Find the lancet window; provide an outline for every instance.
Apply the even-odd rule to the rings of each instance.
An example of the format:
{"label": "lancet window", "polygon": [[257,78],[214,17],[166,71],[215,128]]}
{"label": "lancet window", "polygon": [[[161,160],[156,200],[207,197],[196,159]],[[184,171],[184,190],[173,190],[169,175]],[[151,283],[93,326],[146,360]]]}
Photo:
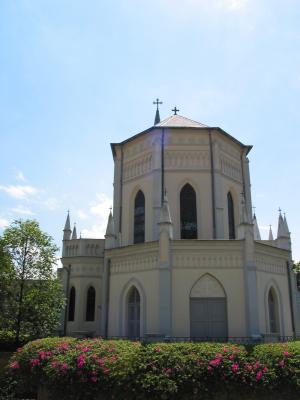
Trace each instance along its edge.
{"label": "lancet window", "polygon": [[227,197],[228,216],[228,225],[229,239],[234,239],[236,238],[235,231],[234,209],[234,204],[232,196],[230,192],[228,192]]}
{"label": "lancet window", "polygon": [[76,292],[74,287],[73,286],[70,290],[69,295],[69,302],[68,317],[68,321],[74,321],[75,315],[75,308]]}
{"label": "lancet window", "polygon": [[196,198],[196,194],[194,188],[190,184],[186,184],[182,189],[180,193],[180,211],[181,233],[181,239],[197,239],[197,215]]}
{"label": "lancet window", "polygon": [[86,313],[86,321],[94,321],[95,319],[95,299],[96,295],[94,287],[90,286],[87,293]]}
{"label": "lancet window", "polygon": [[140,189],[137,194],[136,194],[134,206],[134,243],[141,243],[145,241],[145,197],[142,191]]}

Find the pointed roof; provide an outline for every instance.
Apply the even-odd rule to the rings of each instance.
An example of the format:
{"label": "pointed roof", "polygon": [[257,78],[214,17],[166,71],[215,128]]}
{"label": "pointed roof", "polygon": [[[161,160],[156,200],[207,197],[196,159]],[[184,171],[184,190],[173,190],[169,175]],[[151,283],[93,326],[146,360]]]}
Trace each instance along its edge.
{"label": "pointed roof", "polygon": [[254,214],[252,222],[254,226],[253,225],[254,240],[261,240],[261,237],[257,221],[256,215]]}
{"label": "pointed roof", "polygon": [[286,216],[284,212],[284,223],[285,231],[287,236],[291,236],[290,235],[289,227],[288,226]]}
{"label": "pointed roof", "polygon": [[72,235],[72,241],[73,239],[77,239],[77,238],[76,223],[74,223],[74,225]]}
{"label": "pointed roof", "polygon": [[161,208],[160,219],[159,223],[163,223],[172,224],[172,223],[169,206],[168,199],[166,193],[165,193],[162,207]]}
{"label": "pointed roof", "polygon": [[280,212],[278,220],[278,225],[277,238],[283,237],[287,237],[288,236],[287,234],[285,225],[284,220],[282,216],[281,212]]}
{"label": "pointed roof", "polygon": [[160,122],[149,128],[119,143],[111,143],[111,147],[114,158],[116,154],[116,146],[121,146],[157,129],[169,129],[167,128],[176,129],[188,129],[199,130],[199,134],[203,130],[213,130],[217,131],[222,135],[226,137],[234,142],[241,147],[246,150],[246,154],[249,153],[253,146],[249,145],[245,145],[219,127],[208,126],[177,114],[178,115],[173,115]]}
{"label": "pointed roof", "polygon": [[154,125],[158,124],[159,122],[160,124],[160,118],[159,109],[157,108],[155,116]]}
{"label": "pointed roof", "polygon": [[208,128],[208,126],[177,114],[169,117],[154,126],[165,127],[182,127],[187,128],[185,127],[198,128]]}
{"label": "pointed roof", "polygon": [[114,221],[111,211],[110,211],[108,220],[107,227],[105,235],[105,237],[111,236],[115,236]]}
{"label": "pointed roof", "polygon": [[70,219],[69,210],[68,213],[65,224],[64,231],[71,231]]}
{"label": "pointed roof", "polygon": [[268,240],[271,241],[275,240],[274,239],[271,225],[270,224],[269,233]]}

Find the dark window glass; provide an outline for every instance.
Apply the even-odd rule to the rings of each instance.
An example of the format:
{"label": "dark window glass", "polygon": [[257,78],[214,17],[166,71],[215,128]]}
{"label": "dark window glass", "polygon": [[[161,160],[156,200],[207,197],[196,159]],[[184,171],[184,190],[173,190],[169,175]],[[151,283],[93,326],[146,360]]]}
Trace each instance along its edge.
{"label": "dark window glass", "polygon": [[230,192],[227,194],[228,212],[228,223],[229,235],[229,239],[235,239],[235,230],[234,211],[234,206],[232,196]]}
{"label": "dark window glass", "polygon": [[75,300],[76,294],[75,289],[73,286],[70,290],[69,297],[69,304],[68,317],[68,321],[74,321],[75,313]]}
{"label": "dark window glass", "polygon": [[86,321],[94,321],[95,317],[95,290],[93,287],[89,287],[87,294],[86,313]]}
{"label": "dark window glass", "polygon": [[136,196],[135,198],[134,211],[134,243],[141,243],[145,241],[145,199],[144,195],[142,191],[139,191]]}
{"label": "dark window glass", "polygon": [[140,336],[140,296],[138,291],[134,286],[130,291],[128,298],[128,308],[127,312],[128,318],[128,336],[133,339],[141,337]]}
{"label": "dark window glass", "polygon": [[197,239],[197,217],[196,198],[196,194],[194,190],[191,185],[187,184],[181,189],[180,195],[180,207],[181,229],[181,239]]}
{"label": "dark window glass", "polygon": [[272,289],[269,291],[268,300],[269,314],[270,332],[273,333],[277,333],[278,331],[277,315],[276,308],[276,300],[274,295]]}

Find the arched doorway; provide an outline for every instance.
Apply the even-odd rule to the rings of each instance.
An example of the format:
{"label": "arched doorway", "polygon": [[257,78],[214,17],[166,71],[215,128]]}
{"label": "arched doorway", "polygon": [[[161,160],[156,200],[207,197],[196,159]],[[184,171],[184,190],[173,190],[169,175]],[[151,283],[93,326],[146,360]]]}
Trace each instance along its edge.
{"label": "arched doorway", "polygon": [[190,294],[190,337],[195,338],[213,338],[226,339],[228,335],[227,322],[227,301],[225,291],[219,282],[213,276],[206,274],[198,280],[193,287]]}
{"label": "arched doorway", "polygon": [[136,287],[132,287],[129,292],[128,294],[127,307],[127,334],[129,338],[134,339],[140,338],[140,295]]}

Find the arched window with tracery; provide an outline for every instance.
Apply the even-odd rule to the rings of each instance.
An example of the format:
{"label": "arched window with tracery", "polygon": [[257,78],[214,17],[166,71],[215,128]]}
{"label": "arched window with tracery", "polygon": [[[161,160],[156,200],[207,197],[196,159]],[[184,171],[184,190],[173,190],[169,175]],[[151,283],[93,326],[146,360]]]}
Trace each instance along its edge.
{"label": "arched window with tracery", "polygon": [[279,328],[279,321],[278,302],[277,297],[273,288],[272,287],[269,291],[268,298],[269,321],[270,334],[271,333],[279,333],[280,329]]}
{"label": "arched window with tracery", "polygon": [[71,287],[69,294],[69,302],[68,317],[68,321],[74,321],[75,315],[75,308],[76,292],[74,287]]}
{"label": "arched window with tracery", "polygon": [[142,191],[140,189],[136,195],[134,205],[134,243],[143,243],[145,240],[145,197]]}
{"label": "arched window with tracery", "polygon": [[140,295],[136,287],[132,287],[128,295],[127,312],[127,330],[129,338],[135,339],[140,337]]}
{"label": "arched window with tracery", "polygon": [[232,196],[230,192],[228,192],[227,197],[228,216],[228,223],[229,239],[235,239],[235,229],[234,210],[234,204]]}
{"label": "arched window with tracery", "polygon": [[87,293],[86,312],[86,321],[94,321],[95,319],[95,299],[96,295],[94,287],[90,286]]}
{"label": "arched window with tracery", "polygon": [[181,227],[180,225],[181,233],[181,239],[197,239],[197,216],[196,195],[195,191],[190,184],[186,184],[182,189],[180,193],[180,217]]}

